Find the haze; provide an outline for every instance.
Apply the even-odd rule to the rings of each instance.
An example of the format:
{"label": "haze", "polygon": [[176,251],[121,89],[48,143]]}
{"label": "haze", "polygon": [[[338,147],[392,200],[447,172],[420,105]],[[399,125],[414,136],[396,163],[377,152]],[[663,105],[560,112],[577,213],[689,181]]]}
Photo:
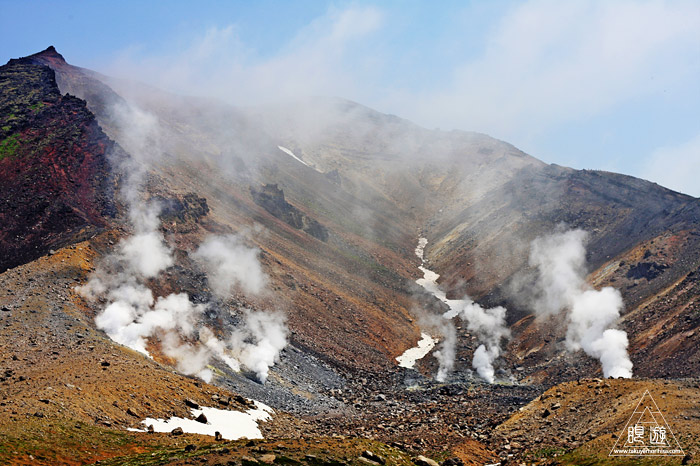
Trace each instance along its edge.
{"label": "haze", "polygon": [[215,97],[237,105],[255,105],[319,95],[341,97],[406,118],[428,128],[457,129],[482,132],[511,143],[546,162],[581,168],[602,169],[638,176],[691,195],[700,196],[695,176],[700,168],[700,4],[694,1],[534,1],[520,2],[441,2],[438,6],[415,2],[197,2],[169,2],[167,7],[137,2],[2,2],[0,59],[4,61],[55,45],[69,62],[111,75],[139,80],[182,94]]}

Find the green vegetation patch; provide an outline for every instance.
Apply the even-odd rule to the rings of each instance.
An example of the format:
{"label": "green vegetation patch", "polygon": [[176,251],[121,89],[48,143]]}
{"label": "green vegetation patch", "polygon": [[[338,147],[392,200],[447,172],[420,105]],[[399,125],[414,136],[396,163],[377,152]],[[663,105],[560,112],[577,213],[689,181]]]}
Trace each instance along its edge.
{"label": "green vegetation patch", "polygon": [[[196,449],[188,451],[185,447],[188,442],[183,442],[179,447],[163,446],[141,454],[128,455],[102,460],[101,464],[108,466],[152,466],[168,464],[172,462],[183,461],[187,464],[236,464],[246,466],[269,466],[260,456],[267,453],[275,456],[272,464],[282,466],[367,466],[359,459],[362,451],[369,450],[383,457],[387,466],[414,466],[408,454],[380,443],[362,439],[335,440],[329,439],[312,439],[304,441],[278,439],[274,441],[257,441],[253,443],[246,440],[240,440],[220,444],[198,445]],[[191,445],[197,445],[196,441]]]}
{"label": "green vegetation patch", "polygon": [[127,432],[64,419],[49,420],[43,419],[30,419],[1,427],[9,431],[0,431],[0,464],[20,463],[34,457],[32,461],[41,464],[56,464],[93,462],[101,457],[127,454],[137,448],[144,450],[151,450],[159,447],[155,444],[158,439],[148,442]]}
{"label": "green vegetation patch", "polygon": [[18,134],[9,136],[2,141],[0,141],[0,160],[1,160],[7,157],[13,157],[15,156],[20,145],[19,136]]}

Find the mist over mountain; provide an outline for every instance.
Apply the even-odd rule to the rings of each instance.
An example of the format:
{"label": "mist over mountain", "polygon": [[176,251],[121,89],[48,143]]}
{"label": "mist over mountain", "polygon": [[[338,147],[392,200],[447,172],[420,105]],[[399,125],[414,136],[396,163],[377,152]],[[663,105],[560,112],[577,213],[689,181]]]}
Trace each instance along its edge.
{"label": "mist over mountain", "polygon": [[[186,441],[216,458],[264,464],[263,454],[309,464],[403,464],[420,453],[471,464],[532,459],[538,447],[517,425],[540,422],[534,409],[555,392],[563,398],[546,428],[554,447],[592,459],[591,446],[622,431],[627,407],[622,405],[609,426],[585,427],[566,420],[595,391],[610,401],[662,384],[683,409],[676,413],[694,462],[698,452],[697,404],[693,407],[700,370],[700,200],[639,178],[604,171],[577,170],[543,162],[508,143],[476,132],[431,130],[344,99],[319,97],[253,107],[178,95],[71,65],[52,47],[0,67],[0,278],[0,345],[7,356],[2,380],[0,432],[15,454],[0,448],[0,458],[19,463],[26,460],[91,462],[180,446],[178,436],[127,432],[126,428],[146,430],[143,419],[194,417],[199,406],[254,412],[260,401],[276,412],[260,434],[281,447],[238,441],[222,452],[210,438],[190,436]],[[395,359],[427,336],[435,345],[408,367]],[[99,454],[70,453],[72,429],[99,446]],[[19,446],[26,433],[47,432],[49,424],[64,426],[57,439]],[[324,438],[326,453],[307,453],[304,442]],[[160,464],[182,464],[171,455]],[[117,431],[122,443],[105,439]]]}

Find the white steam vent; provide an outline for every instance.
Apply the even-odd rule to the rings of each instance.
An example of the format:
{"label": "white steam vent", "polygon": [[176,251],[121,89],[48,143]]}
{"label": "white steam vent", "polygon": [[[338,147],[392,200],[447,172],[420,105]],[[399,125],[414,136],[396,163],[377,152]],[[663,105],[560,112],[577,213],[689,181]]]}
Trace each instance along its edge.
{"label": "white steam vent", "polygon": [[566,344],[569,350],[574,351],[581,349],[587,354],[600,360],[604,376],[630,378],[632,374],[632,363],[627,352],[628,340],[626,332],[614,328],[624,304],[620,292],[612,287],[606,287],[599,290],[592,289],[585,280],[585,245],[588,235],[584,230],[576,229],[541,237],[533,241],[530,256],[530,265],[537,267],[540,275],[536,284],[534,308],[539,315],[550,315],[563,312],[567,312],[568,322]]}
{"label": "white steam vent", "polygon": [[[85,286],[77,287],[77,291],[89,301],[106,303],[95,319],[97,327],[103,330],[115,341],[147,355],[148,338],[157,338],[165,355],[176,360],[177,369],[184,374],[196,375],[209,382],[214,374],[206,367],[216,357],[237,372],[242,366],[256,373],[259,380],[264,383],[272,366],[287,343],[286,316],[277,312],[244,310],[242,322],[230,335],[217,336],[214,331],[201,323],[203,313],[212,303],[194,304],[185,292],[156,297],[146,285],[146,280],[158,277],[175,262],[172,249],[168,246],[160,229],[160,206],[155,203],[145,203],[142,198],[145,175],[151,161],[163,155],[160,149],[160,133],[157,118],[132,107],[120,105],[114,109],[114,117],[124,135],[123,141],[133,157],[122,162],[121,170],[126,174],[120,194],[128,207],[133,234],[118,243],[113,253],[104,258]],[[213,292],[221,300],[227,299],[235,288],[249,294],[263,293],[268,280],[259,262],[257,249],[246,246],[240,237],[233,235],[207,237],[192,256],[205,269]]]}

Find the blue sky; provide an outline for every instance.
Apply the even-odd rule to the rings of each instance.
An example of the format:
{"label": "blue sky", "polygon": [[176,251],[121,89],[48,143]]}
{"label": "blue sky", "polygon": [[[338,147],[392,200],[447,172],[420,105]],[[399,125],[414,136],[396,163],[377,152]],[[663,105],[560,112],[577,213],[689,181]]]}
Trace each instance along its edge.
{"label": "blue sky", "polygon": [[700,8],[700,1],[551,0],[456,2],[384,1],[380,2],[262,1],[0,1],[0,61],[36,52],[54,44],[70,63],[119,76],[135,78],[180,93],[216,96],[236,104],[248,105],[315,95],[340,96],[414,121],[426,127],[480,131],[509,142],[544,161],[579,168],[604,169],[639,176],[695,196],[700,196]]}

